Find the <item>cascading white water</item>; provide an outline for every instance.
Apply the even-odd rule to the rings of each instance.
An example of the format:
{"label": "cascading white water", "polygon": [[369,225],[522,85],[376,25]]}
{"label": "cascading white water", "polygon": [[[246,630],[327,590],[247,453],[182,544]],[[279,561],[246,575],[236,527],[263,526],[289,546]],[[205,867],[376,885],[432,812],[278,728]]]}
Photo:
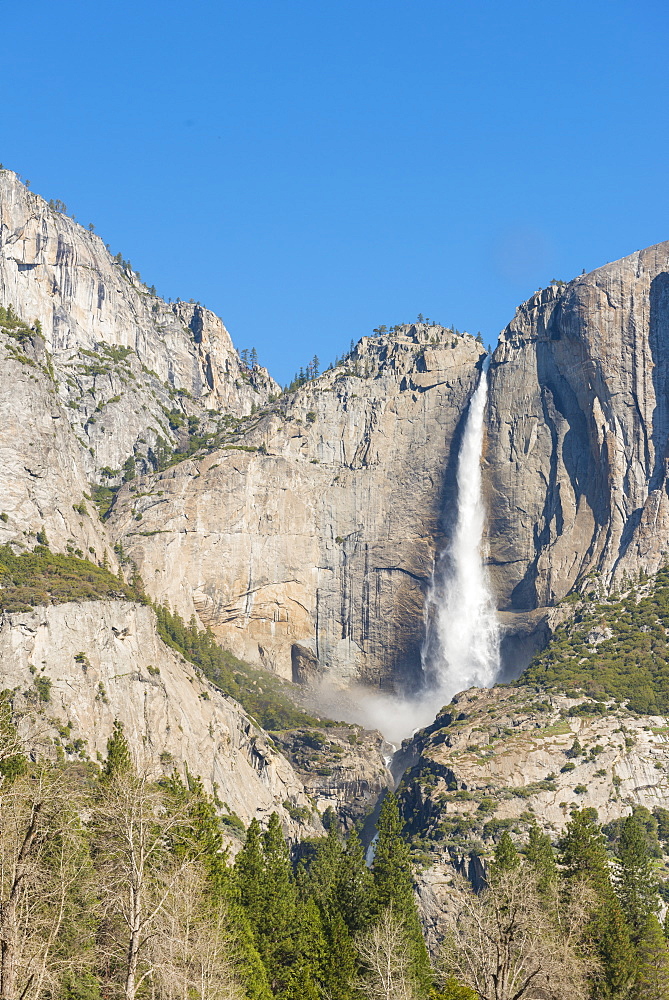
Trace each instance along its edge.
{"label": "cascading white water", "polygon": [[499,626],[483,560],[485,516],[481,485],[481,456],[483,437],[483,422],[487,393],[487,365],[484,365],[478,385],[471,399],[457,464],[457,518],[450,543],[438,558],[426,604],[427,636],[423,649],[423,669],[427,686],[444,700],[449,700],[454,694],[471,686],[490,686],[496,679],[500,669]]}

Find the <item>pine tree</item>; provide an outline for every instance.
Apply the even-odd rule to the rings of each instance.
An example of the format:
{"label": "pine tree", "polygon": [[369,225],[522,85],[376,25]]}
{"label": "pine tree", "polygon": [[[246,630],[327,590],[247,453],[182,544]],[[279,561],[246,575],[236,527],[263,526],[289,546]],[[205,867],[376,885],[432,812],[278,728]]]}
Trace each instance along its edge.
{"label": "pine tree", "polygon": [[647,917],[638,947],[638,966],[633,991],[634,1000],[669,1000],[669,950],[660,925],[656,915],[652,913]]}
{"label": "pine tree", "polygon": [[588,808],[574,812],[563,837],[559,843],[560,861],[567,877],[572,879],[577,878],[586,880],[600,897],[611,898],[611,885],[609,863],[604,838],[596,818],[595,809]]}
{"label": "pine tree", "polygon": [[322,995],[321,989],[328,950],[319,909],[312,897],[298,903],[295,909],[293,930],[294,938],[294,958],[284,995],[291,1000],[318,1000]]}
{"label": "pine tree", "polygon": [[541,831],[535,821],[531,826],[525,854],[528,863],[534,871],[537,881],[537,888],[541,898],[545,899],[550,896],[551,891],[558,881],[558,872],[550,837]]}
{"label": "pine tree", "polygon": [[[297,899],[288,850],[277,813],[273,813],[266,831],[262,834],[258,822],[255,818],[249,826],[244,846],[235,859],[234,878],[240,904],[247,918],[273,994],[286,997],[295,957],[295,922]],[[261,989],[264,983],[260,982],[256,988]],[[252,963],[253,953],[247,956]]]}
{"label": "pine tree", "polygon": [[520,867],[520,858],[508,831],[504,830],[495,848],[493,861],[490,866],[490,873],[492,878],[504,873],[512,871]]}
{"label": "pine tree", "polygon": [[625,1000],[629,994],[629,989],[635,974],[636,958],[628,927],[618,900],[614,899],[604,909],[599,922],[599,933],[597,943],[597,949],[601,962],[602,970],[597,993],[607,1000]]}
{"label": "pine tree", "polygon": [[591,914],[584,930],[585,948],[597,954],[601,962],[603,984],[600,993],[609,1000],[624,1000],[628,995],[627,986],[634,963],[629,931],[612,886],[609,861],[601,828],[597,822],[595,809],[587,808],[574,813],[559,845],[561,863],[568,881],[585,883],[594,893]]}
{"label": "pine tree", "polygon": [[258,927],[261,920],[264,901],[265,864],[262,846],[262,837],[259,822],[254,818],[248,828],[245,843],[235,860],[234,869],[235,879],[239,894],[240,901],[248,916],[251,925],[254,930]]}
{"label": "pine tree", "polygon": [[107,742],[107,757],[103,773],[106,779],[111,779],[129,773],[133,768],[132,760],[129,745],[123,731],[123,725],[117,718],[113,725],[113,730]]}
{"label": "pine tree", "polygon": [[401,921],[411,951],[410,970],[415,985],[419,991],[428,992],[432,982],[429,960],[415,904],[411,861],[408,846],[401,836],[402,826],[397,797],[392,792],[384,798],[377,825],[378,835],[372,871],[374,879],[377,911],[382,913],[391,907],[395,917]]}
{"label": "pine tree", "polygon": [[374,859],[372,868],[376,893],[377,907],[381,909],[392,903],[401,911],[412,890],[412,871],[408,846],[401,836],[402,826],[397,797],[391,792],[384,799],[377,824],[378,836],[375,848]]}
{"label": "pine tree", "polygon": [[285,987],[295,955],[294,931],[297,903],[295,882],[293,878],[288,848],[284,838],[278,814],[272,813],[268,826],[262,838],[264,865],[262,892],[262,908],[257,919],[257,934],[259,951],[268,971],[270,983],[275,992]]}
{"label": "pine tree", "polygon": [[327,948],[322,973],[323,989],[324,995],[335,1000],[351,1000],[355,993],[354,984],[357,967],[357,954],[349,931],[342,915],[338,911],[323,918],[323,927]]}
{"label": "pine tree", "polygon": [[322,909],[329,911],[338,907],[338,885],[340,878],[344,851],[335,824],[330,824],[327,835],[318,845],[315,856],[309,866],[306,891],[318,902]]}
{"label": "pine tree", "polygon": [[349,835],[345,849],[342,854],[337,882],[337,907],[350,931],[354,933],[368,928],[372,920],[375,902],[374,878],[366,863],[364,848],[354,828]]}
{"label": "pine tree", "polygon": [[648,915],[657,911],[659,903],[657,881],[643,828],[636,818],[632,816],[626,818],[622,829],[618,850],[620,866],[615,882],[622,909],[632,931],[633,937],[637,940],[645,928]]}

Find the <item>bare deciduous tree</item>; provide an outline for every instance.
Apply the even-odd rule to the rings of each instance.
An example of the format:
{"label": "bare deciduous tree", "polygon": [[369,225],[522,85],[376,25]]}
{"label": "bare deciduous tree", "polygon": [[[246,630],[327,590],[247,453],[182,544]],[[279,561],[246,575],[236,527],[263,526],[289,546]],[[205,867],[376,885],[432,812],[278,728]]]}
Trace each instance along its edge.
{"label": "bare deciduous tree", "polygon": [[207,901],[205,875],[197,864],[180,871],[176,882],[171,883],[170,893],[156,921],[155,932],[150,947],[155,984],[162,1000],[188,1000],[194,996],[209,1000],[242,1000],[245,994],[236,977],[230,957],[231,941],[223,905]]}
{"label": "bare deciduous tree", "polygon": [[12,781],[5,781],[0,788],[0,997],[4,1000],[29,1000],[40,996],[61,977],[78,966],[77,956],[57,947],[74,887],[87,879],[89,873],[87,853],[84,848],[78,808],[80,799],[65,771],[44,761]]}
{"label": "bare deciduous tree", "polygon": [[410,974],[411,951],[403,926],[393,911],[392,906],[388,906],[370,930],[357,937],[356,946],[361,960],[368,972],[359,985],[359,989],[368,1000],[415,1000],[415,993]]}
{"label": "bare deciduous tree", "polygon": [[488,888],[477,896],[465,880],[458,880],[453,887],[453,921],[444,952],[444,963],[449,973],[455,974],[458,980],[475,991],[482,1000],[585,1000],[589,996],[588,976],[593,970],[593,963],[579,956],[575,946],[588,916],[587,892],[579,888],[557,906],[545,906],[539,899],[533,874],[525,868],[499,873]]}
{"label": "bare deciduous tree", "polygon": [[157,931],[157,925],[180,881],[194,862],[189,858],[175,859],[168,846],[169,834],[185,820],[181,811],[165,811],[162,796],[147,773],[139,774],[130,771],[117,773],[107,784],[95,815],[96,845],[96,868],[98,875],[98,890],[103,914],[108,968],[110,975],[119,978],[124,1000],[135,1000],[139,987],[154,974],[151,946]]}

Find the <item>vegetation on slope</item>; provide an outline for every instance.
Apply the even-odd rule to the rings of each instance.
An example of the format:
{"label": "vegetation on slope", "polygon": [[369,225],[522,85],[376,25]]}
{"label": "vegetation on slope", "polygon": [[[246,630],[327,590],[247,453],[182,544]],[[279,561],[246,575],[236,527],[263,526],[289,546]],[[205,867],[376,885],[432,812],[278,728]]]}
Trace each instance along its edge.
{"label": "vegetation on slope", "polygon": [[345,840],[331,821],[327,836],[290,847],[275,812],[264,829],[253,819],[234,864],[230,864],[221,818],[199,779],[175,774],[157,783],[134,767],[132,752],[118,722],[109,740],[105,766],[49,760],[37,753],[25,754],[5,711],[0,713],[0,813],[0,856],[3,861],[0,972],[4,1000],[174,1000],[175,996],[199,1000],[380,1000],[478,1000],[529,1000],[540,993],[557,1000],[665,999],[669,986],[669,950],[660,923],[655,860],[657,836],[651,820],[639,811],[603,832],[592,809],[575,811],[555,852],[549,838],[535,826],[519,850],[506,832],[501,835],[485,882],[477,893],[457,877],[448,893],[453,920],[436,968],[431,968],[412,891],[412,868],[395,796],[388,794],[380,811],[376,849],[371,870],[355,831]]}
{"label": "vegetation on slope", "polygon": [[[280,678],[265,671],[255,669],[219,646],[211,632],[200,630],[194,620],[187,626],[178,614],[163,606],[155,606],[157,631],[163,641],[201,669],[202,673],[225,694],[235,699],[266,730],[283,730],[300,727],[327,727],[336,723],[314,717],[296,706],[289,694],[289,685]],[[104,566],[99,566],[87,559],[51,552],[47,544],[37,544],[31,552],[15,554],[9,544],[0,546],[0,610],[8,612],[25,612],[37,607],[68,602],[119,599],[148,603],[141,581],[136,574],[130,584]]]}
{"label": "vegetation on slope", "polygon": [[517,683],[566,692],[582,690],[596,699],[613,698],[619,702],[626,702],[631,710],[643,714],[657,715],[669,713],[669,569],[662,569],[653,581],[632,589],[623,596],[604,600],[591,599],[578,609],[573,619],[559,627],[546,648],[537,655]]}
{"label": "vegetation on slope", "polygon": [[0,546],[0,610],[10,612],[29,611],[36,607],[74,601],[85,601],[115,599],[146,601],[140,584],[129,585],[120,577],[115,576],[108,568],[99,566],[89,560],[75,556],[54,553],[44,544],[37,544],[33,551],[16,555],[9,544]]}
{"label": "vegetation on slope", "polygon": [[188,626],[179,615],[161,606],[155,608],[158,633],[165,643],[201,669],[203,674],[224,693],[235,699],[264,729],[272,731],[292,729],[299,727],[329,727],[337,723],[311,716],[295,705],[288,692],[290,685],[277,676],[263,670],[255,669],[219,646],[211,632],[200,630],[193,619]]}
{"label": "vegetation on slope", "polygon": [[41,328],[38,322],[32,328],[18,317],[11,305],[6,307],[0,306],[0,331],[23,344],[24,342],[32,339],[37,334],[41,333]]}

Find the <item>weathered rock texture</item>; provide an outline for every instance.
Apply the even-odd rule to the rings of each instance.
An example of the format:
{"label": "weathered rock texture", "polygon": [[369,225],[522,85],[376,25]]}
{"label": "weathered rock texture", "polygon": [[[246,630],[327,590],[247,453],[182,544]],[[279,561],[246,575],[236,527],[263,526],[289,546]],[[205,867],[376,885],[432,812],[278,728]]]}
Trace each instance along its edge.
{"label": "weathered rock texture", "polygon": [[[415,758],[399,789],[408,829],[421,844],[429,864],[418,880],[418,894],[432,946],[443,937],[448,906],[448,888],[456,869],[477,881],[502,829],[508,828],[513,838],[524,842],[534,821],[556,842],[575,808],[594,807],[602,824],[631,813],[633,806],[669,808],[669,719],[662,717],[638,717],[613,704],[605,708],[606,715],[569,715],[570,709],[603,709],[587,699],[539,695],[532,689],[497,688],[487,691],[474,689],[459,695],[440,714],[433,725],[417,735],[404,751]],[[477,855],[473,863],[467,859],[472,849]]]}
{"label": "weathered rock texture", "polygon": [[[235,653],[302,683],[324,674],[371,683],[412,682],[420,668],[424,594],[437,551],[446,543],[456,489],[455,468],[462,424],[484,350],[473,338],[425,324],[400,327],[386,337],[363,338],[344,364],[276,400],[277,387],[264,370],[243,365],[218,317],[194,303],[167,304],[150,292],[128,265],[111,257],[100,239],[26,189],[10,171],[0,171],[0,301],[43,330],[23,352],[7,339],[0,383],[4,500],[0,539],[29,543],[43,527],[55,548],[71,546],[100,557],[119,541],[135,561],[151,595],[189,616],[195,611]],[[490,562],[494,588],[507,625],[506,668],[518,673],[551,626],[545,612],[594,570],[607,588],[640,568],[653,573],[669,550],[669,501],[666,484],[669,425],[669,244],[663,244],[532,296],[503,333],[491,367],[484,477],[490,514]],[[86,482],[118,484],[136,471],[143,474],[122,488],[106,526],[98,523],[85,503]],[[191,453],[201,439],[200,456],[169,465],[175,445]]]}
{"label": "weathered rock texture", "polygon": [[0,515],[0,544],[10,542],[32,548],[37,532],[45,530],[49,543],[61,552],[69,546],[102,564],[106,554],[110,566],[116,567],[111,544],[92,504],[86,501],[85,495],[90,488],[85,471],[83,452],[66,416],[48,367],[43,342],[38,336],[21,345],[0,333]]}
{"label": "weathered rock texture", "polygon": [[44,199],[28,190],[10,170],[0,170],[0,305],[11,305],[27,323],[39,320],[57,379],[59,396],[83,444],[83,459],[89,478],[96,478],[102,468],[117,470],[133,455],[143,467],[152,468],[161,438],[171,447],[181,439],[167,416],[168,409],[204,419],[209,408],[240,418],[280,390],[263,368],[248,369],[242,364],[220,319],[196,303],[167,304],[149,290],[129,266],[112,258],[101,239],[46,203]]}
{"label": "weathered rock texture", "polygon": [[330,808],[335,812],[343,828],[349,830],[372,810],[381,794],[395,785],[387,765],[393,748],[385,742],[380,733],[349,726],[339,726],[320,731],[301,729],[275,734],[274,738],[281,750],[292,764],[321,816]]}
{"label": "weathered rock texture", "polygon": [[607,587],[640,570],[655,572],[669,550],[669,502],[667,491],[669,417],[669,243],[662,243],[582,276],[566,285],[556,285],[538,292],[520,308],[500,339],[491,368],[485,479],[489,489],[491,570],[500,607],[507,611],[523,611],[556,603],[589,573],[596,570]]}
{"label": "weathered rock texture", "polygon": [[[472,689],[454,698],[452,704],[441,712],[434,724],[416,736],[412,750],[419,752],[419,760],[404,776],[404,806],[417,830],[435,830],[435,841],[455,842],[459,834],[437,829],[440,823],[459,816],[473,817],[478,835],[490,845],[495,832],[493,822],[487,834],[484,828],[488,820],[513,820],[521,832],[530,820],[529,812],[536,814],[537,821],[555,837],[566,827],[572,807],[593,806],[603,824],[629,811],[633,805],[668,807],[669,799],[669,720],[661,717],[640,717],[612,704],[601,714],[568,715],[578,705],[598,707],[587,699],[537,695],[533,689],[497,688],[489,690]],[[573,758],[567,754],[576,738],[584,751]],[[493,799],[494,808],[478,809],[483,796]]]}
{"label": "weathered rock texture", "polygon": [[[175,767],[184,776],[184,768],[201,777],[208,791],[217,795],[227,809],[247,823],[255,816],[265,819],[276,809],[288,833],[321,832],[323,828],[298,776],[285,758],[270,746],[264,734],[244,714],[238,706],[200,676],[196,668],[166,646],[156,635],[153,612],[148,607],[120,601],[62,604],[21,614],[4,614],[0,619],[0,659],[3,689],[14,689],[15,708],[41,710],[69,754],[77,757],[76,740],[83,740],[86,754],[95,760],[106,757],[106,744],[116,718],[121,721],[139,767],[149,767],[153,773],[170,774]],[[48,702],[40,698],[39,689],[48,688]]]}
{"label": "weathered rock texture", "polygon": [[359,678],[371,683],[411,677],[419,667],[425,585],[430,578],[435,550],[443,544],[442,513],[454,504],[455,484],[452,472],[463,412],[478,379],[483,349],[470,335],[456,337],[442,328],[418,324],[383,338],[363,338],[347,362],[281,400],[244,435],[238,449],[218,450],[201,461],[183,463],[158,475],[142,477],[122,489],[108,525],[136,562],[151,594],[189,615],[193,606],[226,646],[244,658],[299,680],[308,652],[312,673],[321,668],[340,679]]}

